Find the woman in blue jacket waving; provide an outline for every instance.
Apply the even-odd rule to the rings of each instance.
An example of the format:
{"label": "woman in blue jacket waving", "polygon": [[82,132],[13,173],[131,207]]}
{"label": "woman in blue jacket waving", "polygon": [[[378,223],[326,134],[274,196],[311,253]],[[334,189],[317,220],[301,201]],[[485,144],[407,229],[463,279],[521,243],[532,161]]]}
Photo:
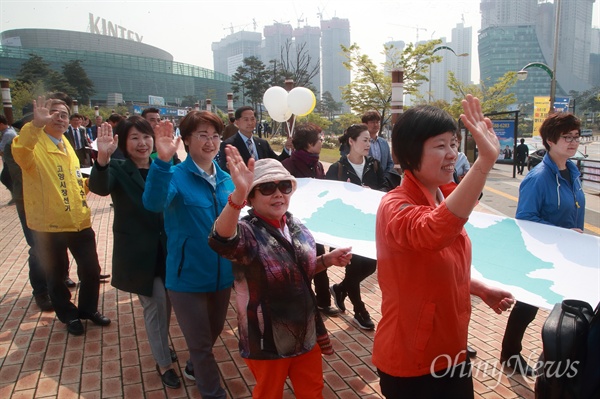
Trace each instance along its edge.
{"label": "woman in blue jacket waving", "polygon": [[[214,159],[219,150],[223,123],[216,115],[205,111],[191,111],[180,123],[180,137],[173,138],[173,128],[171,122],[162,122],[157,129],[155,143],[158,156],[150,168],[143,196],[144,205],[148,210],[164,212],[165,229],[167,236],[166,286],[177,318],[190,352],[190,358],[184,371],[186,378],[195,380],[203,398],[225,398],[226,394],[220,383],[219,371],[212,350],[214,343],[223,329],[233,281],[231,262],[221,257],[208,246],[208,237],[213,223],[227,203],[228,195],[235,189],[230,176],[220,168]],[[182,140],[188,155],[183,162],[172,167],[170,162]]]}

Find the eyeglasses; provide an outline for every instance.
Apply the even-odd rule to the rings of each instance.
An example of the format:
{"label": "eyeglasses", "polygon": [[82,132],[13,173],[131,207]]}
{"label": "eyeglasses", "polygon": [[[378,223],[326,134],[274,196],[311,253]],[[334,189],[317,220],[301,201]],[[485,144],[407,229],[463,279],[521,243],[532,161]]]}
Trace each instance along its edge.
{"label": "eyeglasses", "polygon": [[65,120],[69,120],[69,114],[66,112],[62,112],[58,110],[50,110],[49,114],[50,113],[52,115],[56,115],[60,118],[59,119]]}
{"label": "eyeglasses", "polygon": [[565,140],[565,142],[570,143],[574,141],[578,143],[580,142],[581,138],[580,136],[559,136]]}
{"label": "eyeglasses", "polygon": [[283,194],[291,194],[293,187],[291,180],[284,180],[277,183],[273,182],[269,182],[260,184],[256,186],[258,190],[262,195],[267,196],[271,195],[278,189]]}
{"label": "eyeglasses", "polygon": [[220,136],[218,134],[210,135],[199,133],[192,133],[191,136],[193,137],[197,140],[203,143],[205,143],[210,140],[214,141],[218,141],[220,140]]}

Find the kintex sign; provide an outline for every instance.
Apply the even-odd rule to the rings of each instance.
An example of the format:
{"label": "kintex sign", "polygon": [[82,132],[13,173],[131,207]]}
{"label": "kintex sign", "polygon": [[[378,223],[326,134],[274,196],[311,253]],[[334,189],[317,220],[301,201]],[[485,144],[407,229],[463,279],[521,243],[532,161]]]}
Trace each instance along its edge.
{"label": "kintex sign", "polygon": [[89,13],[89,18],[90,32],[93,34],[99,34],[121,38],[129,40],[133,40],[138,42],[142,42],[143,37],[132,31],[122,26],[120,26],[110,21],[105,20],[104,18],[96,17],[91,13]]}

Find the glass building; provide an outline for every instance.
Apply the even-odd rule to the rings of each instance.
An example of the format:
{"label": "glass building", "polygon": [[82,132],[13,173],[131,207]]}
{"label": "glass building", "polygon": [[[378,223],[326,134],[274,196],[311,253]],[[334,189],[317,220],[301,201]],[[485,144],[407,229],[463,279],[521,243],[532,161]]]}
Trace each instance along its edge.
{"label": "glass building", "polygon": [[231,80],[229,76],[207,69],[174,61],[171,53],[140,42],[110,36],[81,32],[44,29],[17,29],[2,32],[0,50],[0,75],[13,80],[18,73],[23,63],[29,59],[31,54],[40,55],[55,71],[60,71],[64,63],[73,60],[82,60],[81,65],[94,84],[95,93],[91,98],[92,105],[105,104],[110,96],[121,94],[125,102],[148,103],[148,96],[163,97],[166,103],[177,106],[185,96],[193,96],[201,100],[210,98],[213,105],[221,109],[227,109],[227,93],[231,91]]}

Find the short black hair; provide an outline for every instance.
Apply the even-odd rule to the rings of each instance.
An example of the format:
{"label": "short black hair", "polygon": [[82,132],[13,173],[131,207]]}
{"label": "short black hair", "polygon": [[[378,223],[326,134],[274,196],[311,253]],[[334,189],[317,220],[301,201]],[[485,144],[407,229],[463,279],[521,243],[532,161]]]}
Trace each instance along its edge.
{"label": "short black hair", "polygon": [[381,116],[378,111],[374,110],[370,110],[372,111],[368,111],[362,115],[361,120],[361,122],[366,124],[367,123],[371,121],[381,121]]}
{"label": "short black hair", "polygon": [[160,111],[159,109],[154,107],[150,107],[143,110],[141,116],[144,117],[145,117],[146,114],[151,113],[158,113],[160,116]]}
{"label": "short black hair", "polygon": [[237,120],[241,119],[242,115],[243,112],[248,111],[252,111],[254,114],[254,109],[250,106],[243,106],[235,110],[235,119]]}
{"label": "short black hair", "polygon": [[132,128],[136,128],[140,132],[144,134],[148,134],[154,138],[154,131],[152,127],[148,121],[140,116],[132,116],[126,119],[123,119],[117,124],[113,133],[118,135],[118,147],[127,158],[129,158],[129,155],[127,151],[127,139],[130,132]]}
{"label": "short black hair", "polygon": [[392,135],[392,154],[401,166],[403,170],[419,170],[423,151],[423,145],[426,140],[444,133],[450,132],[456,134],[458,129],[456,122],[446,111],[429,105],[413,107],[400,115],[393,128]]}
{"label": "short black hair", "polygon": [[581,122],[576,116],[571,113],[559,113],[550,114],[544,121],[539,129],[543,144],[547,151],[551,151],[548,142],[557,143],[561,135],[569,132],[573,130],[577,130],[580,136],[581,132]]}
{"label": "short black hair", "polygon": [[107,121],[115,123],[117,123],[117,124],[123,120],[125,118],[119,114],[113,113],[115,114],[111,114],[108,118]]}
{"label": "short black hair", "polygon": [[6,117],[5,116],[0,114],[0,123],[7,125],[8,125],[8,121]]}

